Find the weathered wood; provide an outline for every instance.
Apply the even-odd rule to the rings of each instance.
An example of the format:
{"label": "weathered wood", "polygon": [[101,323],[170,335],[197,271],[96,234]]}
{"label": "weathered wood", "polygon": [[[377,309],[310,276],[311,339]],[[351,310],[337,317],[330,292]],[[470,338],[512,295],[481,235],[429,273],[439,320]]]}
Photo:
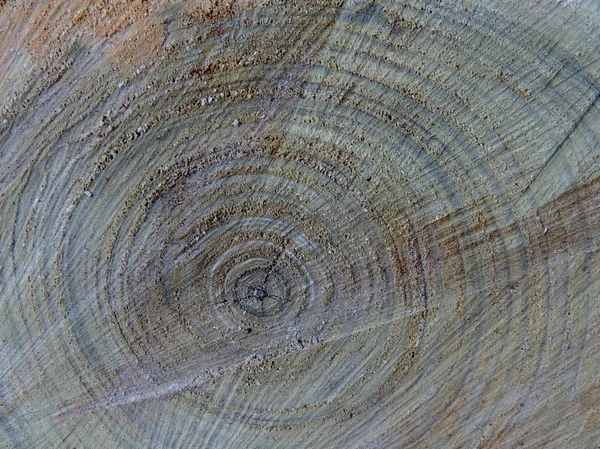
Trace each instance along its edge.
{"label": "weathered wood", "polygon": [[248,1],[242,2],[0,2],[0,344],[0,447],[13,448],[264,448],[545,447],[594,448],[600,446],[600,253],[600,8],[597,1]]}

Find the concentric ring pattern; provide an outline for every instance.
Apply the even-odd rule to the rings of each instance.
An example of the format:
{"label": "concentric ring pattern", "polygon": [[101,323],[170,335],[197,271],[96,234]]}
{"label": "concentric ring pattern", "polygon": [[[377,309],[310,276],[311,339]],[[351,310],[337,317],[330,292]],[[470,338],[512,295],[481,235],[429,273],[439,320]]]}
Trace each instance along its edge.
{"label": "concentric ring pattern", "polygon": [[197,448],[333,447],[595,447],[600,441],[598,274],[600,131],[600,12],[594,2],[388,2],[384,1],[139,3],[5,4],[0,7],[3,108],[0,113],[1,296],[0,441],[3,447]]}

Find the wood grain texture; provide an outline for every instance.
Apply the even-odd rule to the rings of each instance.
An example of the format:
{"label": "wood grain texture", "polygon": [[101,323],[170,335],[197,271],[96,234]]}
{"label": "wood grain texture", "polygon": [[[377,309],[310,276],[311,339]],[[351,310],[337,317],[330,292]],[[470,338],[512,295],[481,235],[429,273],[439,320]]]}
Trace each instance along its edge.
{"label": "wood grain texture", "polygon": [[600,448],[600,8],[597,1],[421,1],[417,0],[128,2],[79,0],[71,2],[0,2],[0,448]]}

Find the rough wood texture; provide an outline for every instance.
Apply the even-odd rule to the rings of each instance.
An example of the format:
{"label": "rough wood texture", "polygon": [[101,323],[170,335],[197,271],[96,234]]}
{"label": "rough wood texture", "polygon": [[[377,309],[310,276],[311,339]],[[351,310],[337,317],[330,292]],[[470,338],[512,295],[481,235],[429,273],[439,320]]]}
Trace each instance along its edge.
{"label": "rough wood texture", "polygon": [[600,7],[597,1],[309,1],[87,2],[0,2],[0,345],[0,448],[446,448],[600,448],[600,254]]}

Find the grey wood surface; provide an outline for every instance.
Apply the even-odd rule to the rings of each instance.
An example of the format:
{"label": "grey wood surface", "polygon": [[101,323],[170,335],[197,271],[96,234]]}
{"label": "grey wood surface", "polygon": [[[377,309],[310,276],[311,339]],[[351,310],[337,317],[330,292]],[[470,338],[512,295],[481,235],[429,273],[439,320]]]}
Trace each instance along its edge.
{"label": "grey wood surface", "polygon": [[128,2],[79,0],[70,2],[0,1],[0,448],[600,448],[600,100],[600,2],[591,1],[282,1]]}

